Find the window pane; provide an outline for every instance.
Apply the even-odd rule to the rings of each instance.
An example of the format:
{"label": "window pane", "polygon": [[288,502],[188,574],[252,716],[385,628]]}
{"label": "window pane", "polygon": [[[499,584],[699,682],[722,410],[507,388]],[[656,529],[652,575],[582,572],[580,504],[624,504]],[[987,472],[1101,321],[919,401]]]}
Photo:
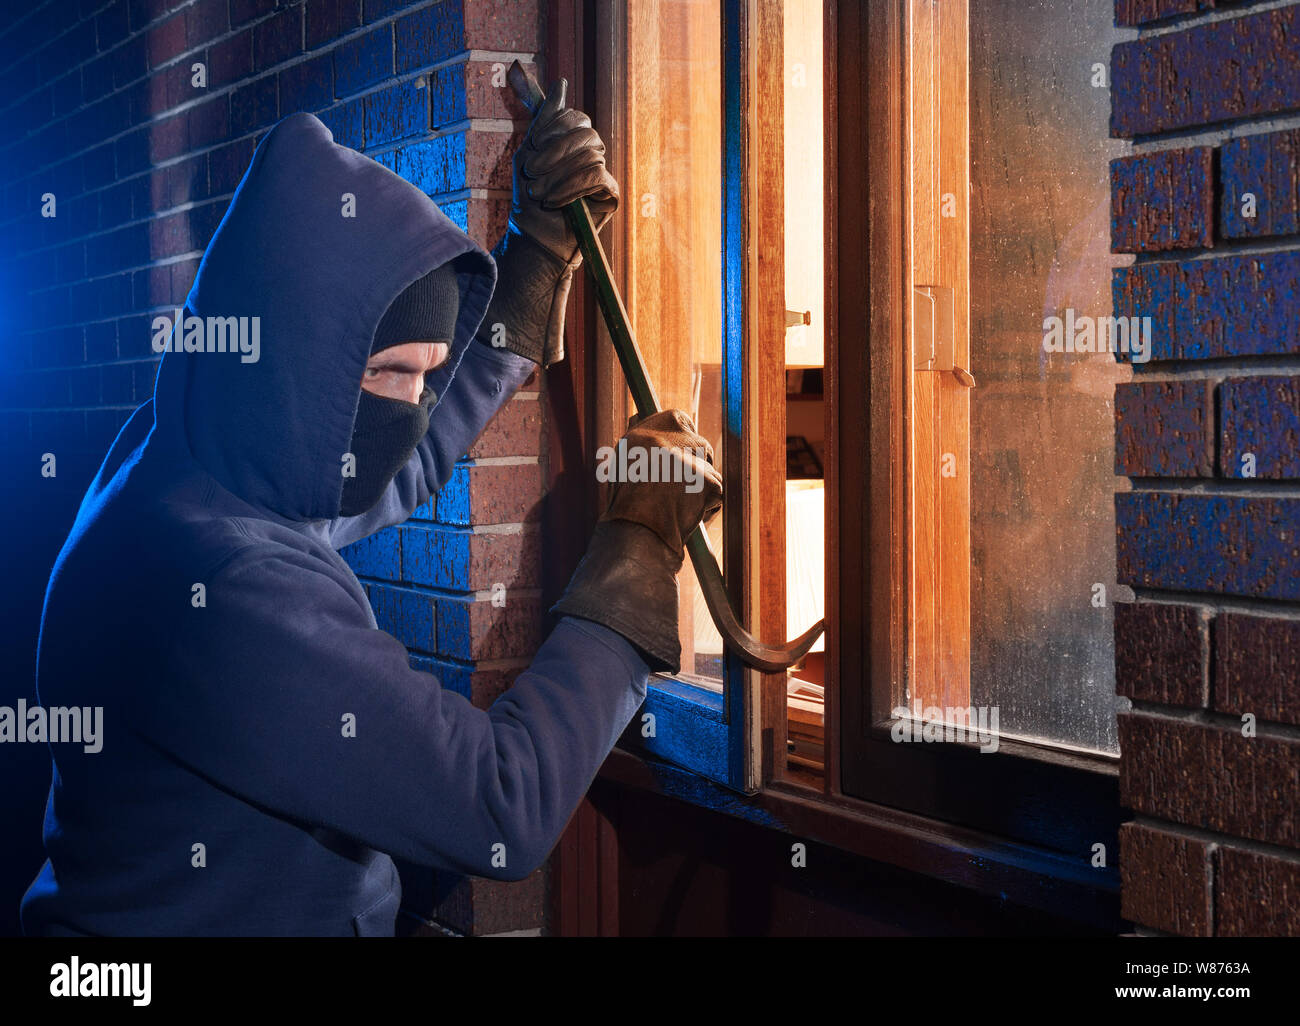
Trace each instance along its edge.
{"label": "window pane", "polygon": [[[719,0],[676,0],[662,3],[634,3],[626,6],[625,179],[620,217],[628,263],[626,302],[661,408],[681,408],[691,413],[700,433],[712,443],[719,466],[723,458],[721,357],[721,25]],[[688,558],[679,579],[682,676],[722,688],[722,643],[700,594]],[[707,528],[715,554],[723,551],[723,517],[719,514]]]}
{"label": "window pane", "polygon": [[[783,7],[784,91],[783,104],[784,186],[786,429],[785,537],[786,638],[796,638],[825,615],[825,450],[823,372],[825,340],[824,75],[823,5],[820,0],[785,0]],[[787,671],[787,766],[819,776],[825,769],[825,636],[821,635],[804,658]]]}
{"label": "window pane", "polygon": [[1114,29],[1112,0],[970,0],[969,138],[972,200],[970,234],[970,345],[975,387],[971,407],[971,706],[998,707],[1000,732],[1117,753],[1112,629],[1115,571],[1114,493],[1128,482],[1114,475],[1114,385],[1131,377],[1131,369],[1108,352],[1048,352],[1044,346],[1045,318],[1059,317],[1082,335],[1084,320],[1111,316],[1111,270],[1132,260],[1109,254],[1109,160],[1125,152],[1125,143],[1108,139],[1110,104],[1104,69],[1113,43],[1132,34]]}

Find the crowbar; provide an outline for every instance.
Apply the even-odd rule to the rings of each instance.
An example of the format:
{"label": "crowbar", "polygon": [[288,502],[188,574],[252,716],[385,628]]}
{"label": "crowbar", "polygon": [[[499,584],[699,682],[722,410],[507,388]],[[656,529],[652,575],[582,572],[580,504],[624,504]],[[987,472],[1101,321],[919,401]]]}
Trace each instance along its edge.
{"label": "crowbar", "polygon": [[[625,308],[585,200],[581,198],[563,207],[577,238],[596,290],[596,296],[638,413],[645,417],[660,411],[658,400],[650,380]],[[765,644],[751,635],[741,624],[733,609],[716,556],[712,552],[703,528],[698,524],[685,543],[710,615],[725,643],[745,664],[766,672],[781,672],[801,660],[824,630],[825,620],[820,620],[795,640],[779,646]],[[535,78],[515,59],[506,78],[530,113],[535,114],[546,98]]]}

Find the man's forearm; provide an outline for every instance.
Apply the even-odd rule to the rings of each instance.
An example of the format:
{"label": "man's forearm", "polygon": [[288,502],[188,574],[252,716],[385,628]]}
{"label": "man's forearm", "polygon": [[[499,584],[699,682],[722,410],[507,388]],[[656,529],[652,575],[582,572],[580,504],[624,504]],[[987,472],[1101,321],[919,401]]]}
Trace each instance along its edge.
{"label": "man's forearm", "polygon": [[431,492],[439,490],[450,477],[455,462],[466,454],[488,423],[535,369],[535,364],[507,350],[488,347],[475,340],[469,345],[447,393],[430,415],[429,430],[420,445],[421,452],[427,450],[431,463],[426,465],[427,482]]}

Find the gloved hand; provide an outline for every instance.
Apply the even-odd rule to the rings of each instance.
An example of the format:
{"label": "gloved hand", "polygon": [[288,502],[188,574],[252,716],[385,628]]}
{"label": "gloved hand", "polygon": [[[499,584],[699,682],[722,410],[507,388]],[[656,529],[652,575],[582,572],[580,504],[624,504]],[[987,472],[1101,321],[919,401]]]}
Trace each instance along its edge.
{"label": "gloved hand", "polygon": [[[685,559],[684,541],[699,523],[711,520],[722,506],[722,481],[710,443],[696,432],[690,417],[681,410],[667,410],[640,421],[625,434],[618,447],[626,449],[627,478],[614,482],[610,505],[599,520],[586,553],[552,612],[594,620],[623,635],[638,648],[652,670],[680,673],[677,575]],[[637,474],[634,461],[641,458],[654,473]],[[615,469],[621,471],[624,459],[616,455]]]}
{"label": "gloved hand", "polygon": [[582,255],[562,208],[576,199],[586,197],[597,232],[610,220],[619,203],[619,186],[605,166],[605,146],[584,112],[566,107],[567,79],[552,84],[513,160],[513,194],[508,229],[493,253],[498,269],[498,283],[477,335],[480,341],[505,348],[546,367],[563,358],[563,333],[565,306],[574,271],[581,265]]}

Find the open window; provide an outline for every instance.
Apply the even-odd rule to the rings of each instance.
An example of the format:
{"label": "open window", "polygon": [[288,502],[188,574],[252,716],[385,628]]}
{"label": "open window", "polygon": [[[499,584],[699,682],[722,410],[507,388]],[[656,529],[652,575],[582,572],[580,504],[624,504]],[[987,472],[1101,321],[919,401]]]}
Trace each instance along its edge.
{"label": "open window", "polygon": [[870,56],[877,99],[867,137],[872,203],[866,353],[840,348],[839,375],[865,373],[872,396],[866,440],[841,429],[841,468],[860,458],[870,469],[862,553],[845,552],[865,576],[841,601],[869,636],[868,645],[841,649],[843,792],[1034,845],[1086,867],[1101,847],[1111,858],[1097,866],[1097,878],[1113,879],[1118,807],[1112,611],[1115,598],[1114,493],[1126,483],[1113,476],[1113,396],[1132,369],[1095,340],[1060,352],[1052,324],[1099,325],[1111,315],[1111,270],[1129,260],[1109,254],[1109,162],[1124,146],[1108,139],[1109,98],[1104,68],[1118,37],[1109,0],[1056,0],[1030,5],[1001,0],[893,0],[872,8]]}
{"label": "open window", "polygon": [[[1036,847],[1056,867],[1113,883],[1113,860],[1093,876],[1086,860],[1098,843],[1114,855],[1118,820],[1111,611],[1115,588],[1113,438],[1113,387],[1131,372],[1107,350],[1056,351],[1044,341],[1048,322],[1109,316],[1111,271],[1128,259],[1109,255],[1108,163],[1123,147],[1108,138],[1107,58],[1119,34],[1109,1],[889,0],[864,5],[783,0],[679,0],[673,4],[595,4],[601,115],[625,201],[607,242],[640,342],[663,402],[690,410],[722,459],[727,501],[709,536],[747,628],[765,638],[790,638],[825,614],[826,639],[786,674],[755,674],[722,649],[687,566],[681,577],[683,673],[653,680],[645,710],[622,741],[737,790],[777,787],[863,809],[887,805]],[[606,339],[596,339],[597,444],[609,444],[625,430],[632,407]]]}
{"label": "open window", "polygon": [[[750,631],[768,640],[800,633],[823,615],[824,511],[821,458],[824,415],[820,400],[825,279],[822,269],[822,3],[802,0],[679,0],[655,4],[598,4],[600,52],[608,55],[601,110],[610,128],[610,162],[623,188],[623,207],[609,240],[611,259],[661,406],[686,409],[715,449],[724,476],[725,509],[707,528],[712,550],[719,555],[734,606]],[[786,716],[795,716],[810,764],[822,741],[822,644],[793,674],[762,674],[747,668],[724,649],[687,561],[679,578],[682,673],[653,678],[643,718],[634,722],[624,740],[737,790],[754,791],[787,756]],[[596,385],[609,399],[604,423],[596,426],[597,444],[610,444],[626,429],[633,406],[616,368]],[[802,372],[796,381],[802,433],[787,438],[787,366]],[[808,259],[781,259],[793,239]],[[804,182],[802,190],[783,190],[792,178]],[[600,324],[597,350],[608,351]],[[786,128],[802,126],[796,140]],[[783,40],[798,41],[788,54]],[[776,717],[780,730],[764,729]]]}

